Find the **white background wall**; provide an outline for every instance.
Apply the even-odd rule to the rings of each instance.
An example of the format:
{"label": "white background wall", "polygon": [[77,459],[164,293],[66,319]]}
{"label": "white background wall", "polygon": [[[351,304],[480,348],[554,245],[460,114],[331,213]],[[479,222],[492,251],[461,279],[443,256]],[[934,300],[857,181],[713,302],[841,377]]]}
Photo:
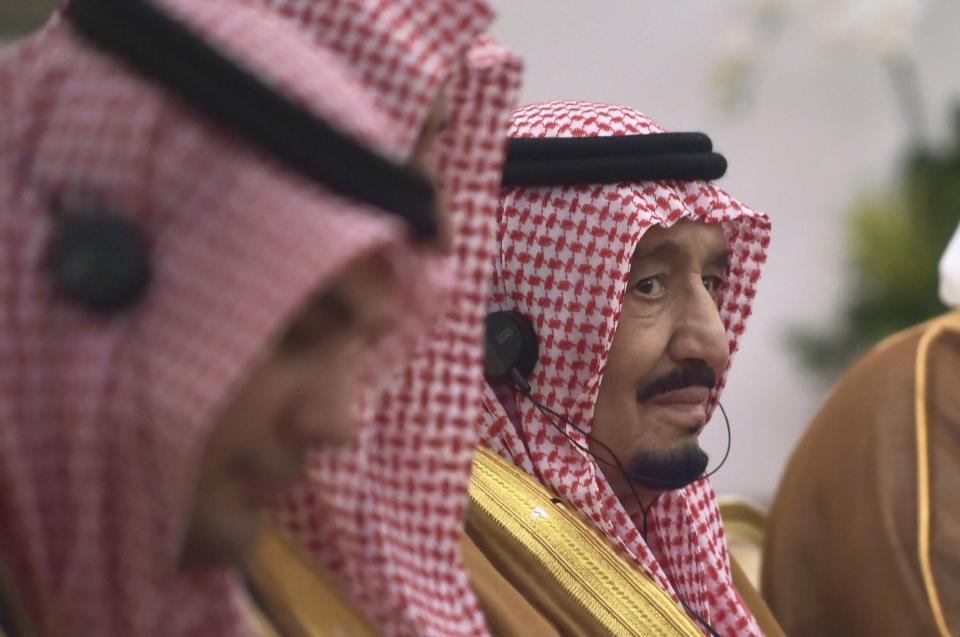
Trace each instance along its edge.
{"label": "white background wall", "polygon": [[[834,316],[844,290],[844,212],[856,192],[888,181],[907,134],[882,67],[866,48],[835,46],[801,16],[759,51],[757,83],[751,108],[734,117],[717,109],[710,87],[711,71],[735,22],[731,12],[742,8],[743,2],[708,0],[493,0],[499,15],[492,33],[526,58],[526,78],[522,101],[576,98],[637,106],[669,129],[707,131],[731,165],[723,184],[739,200],[770,213],[774,224],[773,240],[753,314],[723,397],[733,427],[734,443],[730,461],[713,479],[719,493],[737,492],[765,502],[770,498],[790,450],[826,395],[825,383],[804,370],[785,350],[784,333],[790,324],[826,325]],[[918,27],[917,56],[932,129],[942,136],[948,133],[946,96],[960,97],[960,1],[931,2]],[[722,452],[724,440],[721,422],[714,418],[704,442],[716,459]]]}

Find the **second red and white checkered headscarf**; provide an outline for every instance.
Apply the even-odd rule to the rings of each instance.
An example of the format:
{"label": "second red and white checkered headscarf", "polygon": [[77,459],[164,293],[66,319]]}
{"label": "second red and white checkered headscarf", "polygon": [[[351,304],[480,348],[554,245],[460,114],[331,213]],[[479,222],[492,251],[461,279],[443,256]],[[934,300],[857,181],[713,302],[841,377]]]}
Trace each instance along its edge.
{"label": "second red and white checkered headscarf", "polygon": [[[217,411],[300,306],[353,259],[376,248],[404,251],[406,229],[395,218],[362,209],[283,169],[113,59],[94,50],[59,17],[46,30],[0,54],[0,485],[0,550],[22,608],[39,636],[142,637],[240,635],[252,633],[241,585],[227,568],[185,573],[177,568],[199,457]],[[309,109],[388,155],[400,155],[402,148],[368,98],[340,64],[272,15],[222,0],[163,0],[162,6]],[[147,297],[133,310],[110,318],[94,317],[58,299],[50,288],[44,260],[55,227],[49,204],[57,198],[65,208],[86,203],[104,204],[134,220],[150,239],[154,275]]]}
{"label": "second red and white checkered headscarf", "polygon": [[448,125],[438,144],[441,188],[451,214],[454,243],[451,255],[425,259],[422,279],[447,286],[446,298],[422,309],[433,318],[433,327],[416,335],[415,355],[401,365],[383,394],[371,395],[363,416],[364,429],[358,447],[350,453],[325,454],[316,458],[310,482],[279,514],[284,525],[315,558],[339,575],[346,589],[386,636],[444,636],[487,634],[459,554],[472,456],[477,441],[481,386],[483,322],[494,241],[495,212],[508,123],[519,90],[520,63],[509,51],[480,35],[493,16],[483,0],[265,0],[282,14],[298,21],[320,42],[335,48],[361,77],[393,122],[409,153],[443,83],[448,94]]}
{"label": "second red and white checkered headscarf", "polygon": [[493,13],[486,0],[246,0],[253,3],[264,5],[299,24],[317,43],[338,53],[370,91],[377,104],[390,118],[407,152],[412,149],[440,87],[465,60],[465,53],[492,21]]}
{"label": "second red and white checkered headscarf", "polygon": [[[602,375],[616,329],[635,247],[651,225],[669,226],[684,218],[723,225],[729,248],[730,268],[720,293],[720,314],[727,331],[731,355],[736,349],[751,307],[769,239],[770,224],[767,216],[749,209],[709,182],[648,182],[599,185],[504,189],[499,212],[500,251],[496,263],[491,308],[517,311],[533,319],[540,346],[540,358],[530,380],[536,399],[571,418],[589,432]],[[760,635],[756,622],[734,588],[715,494],[706,479],[660,497],[650,511],[648,543],[641,537],[636,520],[629,518],[594,458],[576,447],[528,400],[501,389],[501,395],[487,387],[484,443],[531,474],[542,476],[548,488],[572,504],[671,595],[681,598],[723,635]],[[655,122],[631,108],[577,102],[550,102],[523,107],[513,115],[512,137],[588,137],[663,132]],[[521,420],[532,456],[528,455],[513,423]],[[573,429],[559,422],[569,436],[586,448],[588,441]],[[713,407],[724,382],[721,378],[710,402]]]}

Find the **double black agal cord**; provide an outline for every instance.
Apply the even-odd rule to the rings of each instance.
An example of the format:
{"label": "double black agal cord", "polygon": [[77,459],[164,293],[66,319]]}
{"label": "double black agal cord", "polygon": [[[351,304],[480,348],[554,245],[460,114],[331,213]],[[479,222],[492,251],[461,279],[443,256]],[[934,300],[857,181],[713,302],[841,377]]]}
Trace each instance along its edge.
{"label": "double black agal cord", "polygon": [[542,138],[511,138],[501,184],[506,187],[521,186],[547,186],[671,180],[681,181],[710,180],[722,177],[726,173],[727,163],[723,155],[713,152],[711,139],[702,133],[677,132],[597,137]]}
{"label": "double black agal cord", "polygon": [[421,239],[433,238],[438,230],[434,187],[425,177],[387,160],[269,86],[264,81],[145,0],[71,0],[66,14],[78,32],[100,48],[120,59],[176,95],[197,110],[302,176],[337,193],[374,206],[403,218]]}

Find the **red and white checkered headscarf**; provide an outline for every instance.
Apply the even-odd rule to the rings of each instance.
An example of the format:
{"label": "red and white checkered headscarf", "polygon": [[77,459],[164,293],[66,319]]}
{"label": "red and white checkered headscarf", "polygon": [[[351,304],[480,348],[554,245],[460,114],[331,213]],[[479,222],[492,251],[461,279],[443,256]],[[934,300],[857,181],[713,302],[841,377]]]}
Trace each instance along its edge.
{"label": "red and white checkered headscarf", "polygon": [[[730,268],[720,293],[720,314],[727,331],[731,355],[736,350],[752,302],[769,240],[769,218],[742,205],[710,182],[653,182],[505,189],[501,194],[499,225],[500,250],[496,263],[490,309],[515,310],[533,319],[540,346],[540,359],[529,381],[536,399],[571,418],[589,432],[602,375],[616,329],[636,244],[651,225],[670,226],[683,218],[722,224],[729,247]],[[760,634],[757,624],[733,587],[729,561],[715,495],[706,479],[660,497],[649,512],[649,544],[642,539],[636,520],[630,519],[593,457],[577,448],[527,399],[488,386],[485,397],[486,413],[484,443],[534,476],[540,473],[548,488],[572,504],[675,598],[679,596],[724,636]],[[511,137],[589,137],[663,132],[655,122],[631,108],[576,102],[549,102],[523,107],[514,114]],[[528,455],[513,423],[521,418],[532,456]],[[558,422],[579,445],[588,446],[585,436]],[[710,402],[713,407],[725,380],[721,378]]]}
{"label": "red and white checkered headscarf", "polygon": [[440,86],[465,62],[465,54],[493,20],[493,11],[485,0],[246,0],[252,3],[270,7],[279,14],[299,24],[317,43],[338,53],[370,91],[378,106],[387,114],[401,139],[401,145],[411,152]]}
{"label": "red and white checkered headscarf", "polygon": [[447,286],[446,298],[422,310],[434,319],[433,328],[416,334],[416,355],[404,362],[383,394],[371,395],[363,415],[364,430],[355,451],[316,456],[310,483],[279,512],[282,523],[316,559],[338,574],[347,591],[386,636],[437,636],[486,635],[486,629],[461,561],[460,545],[472,457],[477,443],[482,372],[483,321],[494,245],[495,212],[509,118],[518,93],[520,63],[508,50],[480,35],[492,19],[491,9],[481,0],[267,0],[282,14],[296,19],[322,43],[337,49],[364,80],[397,127],[409,153],[443,83],[447,83],[449,121],[438,146],[443,195],[452,214],[453,254],[427,259],[424,278]]}
{"label": "red and white checkered headscarf", "polygon": [[[230,569],[211,569],[188,574],[177,568],[200,456],[217,411],[301,305],[351,260],[375,248],[404,253],[407,232],[400,221],[339,198],[279,166],[79,38],[67,22],[57,17],[44,31],[0,54],[0,482],[0,554],[11,571],[19,603],[38,635],[120,637],[242,635],[252,633],[241,587]],[[402,146],[351,75],[337,61],[273,15],[223,0],[163,0],[162,6],[318,115],[390,156],[401,155]],[[154,275],[147,296],[136,308],[109,318],[91,316],[53,294],[44,263],[54,224],[49,205],[55,197],[66,207],[96,201],[134,220],[149,238]]]}

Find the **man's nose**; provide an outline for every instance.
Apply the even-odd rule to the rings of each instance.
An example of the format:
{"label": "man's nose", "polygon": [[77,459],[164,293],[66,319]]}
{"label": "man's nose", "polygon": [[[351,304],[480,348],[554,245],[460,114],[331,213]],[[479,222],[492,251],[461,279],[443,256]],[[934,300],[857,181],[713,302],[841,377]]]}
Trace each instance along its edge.
{"label": "man's nose", "polygon": [[347,362],[332,369],[326,369],[307,382],[304,390],[307,397],[295,419],[292,434],[297,444],[317,448],[327,448],[350,445],[354,440],[357,432],[356,411],[359,392],[359,380],[355,363]]}
{"label": "man's nose", "polygon": [[676,325],[668,349],[671,358],[678,363],[694,360],[702,361],[712,368],[718,376],[725,371],[729,357],[729,344],[726,331],[714,298],[698,280],[698,285],[692,286],[685,302],[677,308]]}

